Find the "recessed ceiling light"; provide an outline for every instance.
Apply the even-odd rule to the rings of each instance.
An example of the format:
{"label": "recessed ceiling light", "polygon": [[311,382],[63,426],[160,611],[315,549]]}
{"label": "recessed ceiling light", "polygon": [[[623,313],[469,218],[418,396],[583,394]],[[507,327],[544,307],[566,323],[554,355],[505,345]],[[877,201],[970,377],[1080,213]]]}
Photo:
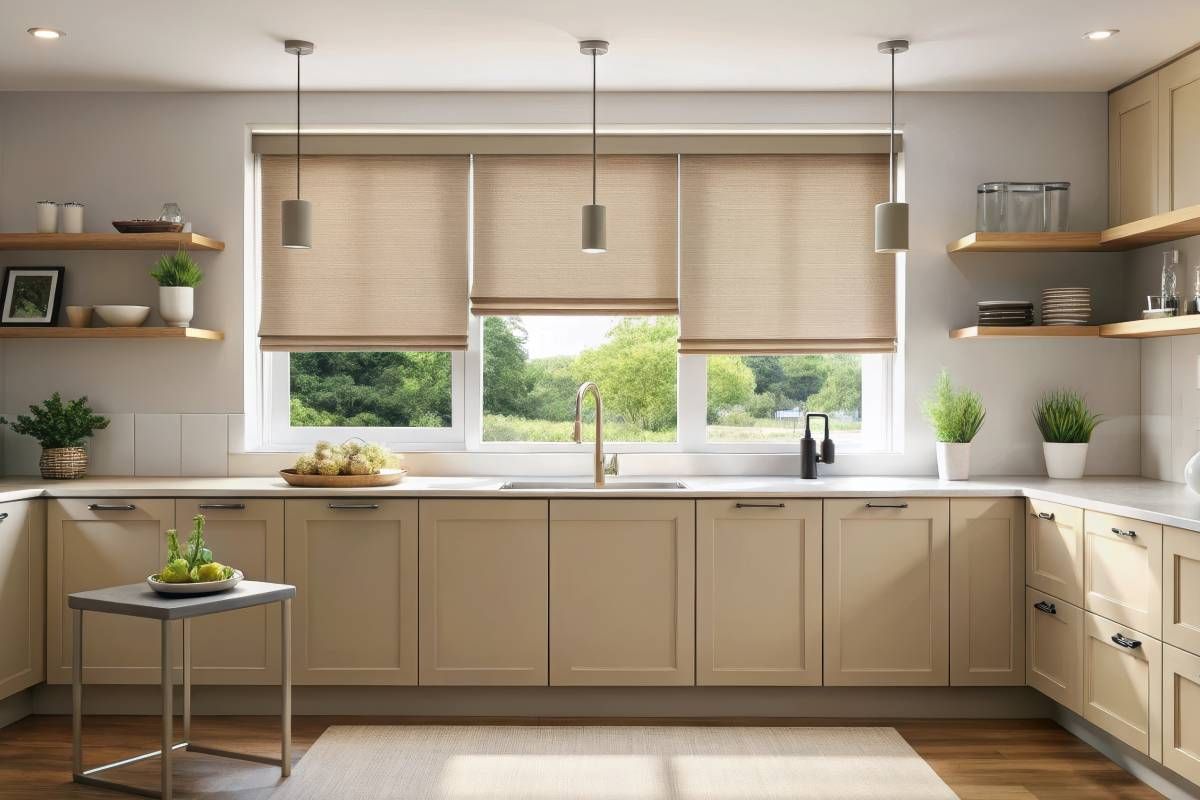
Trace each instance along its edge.
{"label": "recessed ceiling light", "polygon": [[1086,39],[1095,41],[1108,39],[1119,33],[1119,29],[1102,29],[1087,32],[1082,37]]}
{"label": "recessed ceiling light", "polygon": [[66,35],[64,32],[56,29],[41,27],[33,27],[26,30],[28,33],[38,39],[51,40],[58,39]]}

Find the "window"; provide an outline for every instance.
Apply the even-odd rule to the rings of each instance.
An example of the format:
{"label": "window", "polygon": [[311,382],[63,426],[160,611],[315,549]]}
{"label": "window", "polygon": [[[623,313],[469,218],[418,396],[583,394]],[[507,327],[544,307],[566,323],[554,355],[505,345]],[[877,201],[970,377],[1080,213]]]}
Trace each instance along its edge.
{"label": "window", "polygon": [[444,352],[306,352],[292,354],[290,361],[290,423],[292,427],[445,428],[452,424],[452,374],[450,353]]}
{"label": "window", "polygon": [[[607,441],[675,443],[677,436],[677,353],[678,322],[676,317],[546,316],[482,318],[482,441],[487,442],[570,442],[573,430],[575,392],[582,381],[595,380],[602,392],[605,414],[605,437]],[[584,404],[587,421],[595,419],[590,399]]]}

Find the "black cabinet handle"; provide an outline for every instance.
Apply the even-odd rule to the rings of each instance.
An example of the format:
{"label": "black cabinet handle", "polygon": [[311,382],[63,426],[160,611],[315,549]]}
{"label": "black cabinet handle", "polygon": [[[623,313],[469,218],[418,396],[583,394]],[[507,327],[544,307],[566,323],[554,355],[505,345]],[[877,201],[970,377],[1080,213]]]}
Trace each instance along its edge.
{"label": "black cabinet handle", "polygon": [[201,503],[197,507],[202,510],[245,510],[246,507],[244,503]]}
{"label": "black cabinet handle", "polygon": [[1142,646],[1142,642],[1140,641],[1129,638],[1119,633],[1112,635],[1111,639],[1115,644],[1128,649],[1136,649]]}
{"label": "black cabinet handle", "polygon": [[136,506],[132,504],[88,504],[87,509],[94,511],[129,511],[136,510]]}
{"label": "black cabinet handle", "polygon": [[331,510],[378,510],[381,506],[376,503],[365,503],[361,504],[347,503],[329,503],[327,507]]}
{"label": "black cabinet handle", "polygon": [[0,522],[6,520],[9,516],[10,515],[6,512],[0,512]]}
{"label": "black cabinet handle", "polygon": [[1031,516],[1044,520],[1051,521],[1055,521],[1055,514],[1051,512],[1040,512],[1036,513],[1031,513]]}
{"label": "black cabinet handle", "polygon": [[1056,608],[1055,604],[1044,601],[1040,601],[1034,605],[1034,608],[1044,613],[1051,615],[1056,615]]}
{"label": "black cabinet handle", "polygon": [[1111,532],[1119,536],[1132,539],[1137,537],[1137,533],[1130,529],[1120,529],[1116,527],[1112,527]]}
{"label": "black cabinet handle", "polygon": [[865,505],[866,508],[877,509],[905,509],[909,507],[909,503],[904,502],[888,504],[890,503],[877,503],[867,502]]}
{"label": "black cabinet handle", "polygon": [[744,508],[759,508],[782,509],[787,506],[783,503],[776,503],[772,504],[768,503],[745,503],[739,502],[735,504],[735,508],[741,509]]}

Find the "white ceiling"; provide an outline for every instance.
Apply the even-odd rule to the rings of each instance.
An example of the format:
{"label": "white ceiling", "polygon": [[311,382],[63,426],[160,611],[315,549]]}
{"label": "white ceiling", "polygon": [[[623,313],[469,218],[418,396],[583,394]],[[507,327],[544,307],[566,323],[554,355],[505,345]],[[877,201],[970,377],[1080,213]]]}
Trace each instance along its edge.
{"label": "white ceiling", "polygon": [[[896,61],[901,90],[949,91],[1103,91],[1191,45],[1200,37],[1200,3],[1195,0],[699,0],[191,0],[0,0],[0,90],[280,90],[294,85],[294,62],[281,50],[284,37],[306,38],[316,42],[316,53],[304,60],[304,85],[310,90],[582,90],[590,83],[589,67],[576,48],[577,38],[608,38],[613,48],[598,64],[602,90],[861,90],[887,87],[887,62],[874,48],[879,39],[909,37],[914,48]],[[33,25],[60,28],[69,35],[54,43],[36,40],[24,31]],[[1083,41],[1081,34],[1096,28],[1120,28],[1122,34],[1104,42]]]}

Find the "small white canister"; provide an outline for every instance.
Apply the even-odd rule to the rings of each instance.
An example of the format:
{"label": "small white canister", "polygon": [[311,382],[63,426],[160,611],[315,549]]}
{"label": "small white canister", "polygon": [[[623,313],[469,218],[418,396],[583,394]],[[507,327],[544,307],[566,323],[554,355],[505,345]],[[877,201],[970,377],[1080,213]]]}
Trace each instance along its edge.
{"label": "small white canister", "polygon": [[61,205],[60,229],[62,233],[78,234],[83,232],[83,226],[84,204],[76,202],[68,202]]}
{"label": "small white canister", "polygon": [[38,233],[56,233],[58,230],[59,207],[57,202],[53,201],[38,201],[36,204],[36,229]]}

